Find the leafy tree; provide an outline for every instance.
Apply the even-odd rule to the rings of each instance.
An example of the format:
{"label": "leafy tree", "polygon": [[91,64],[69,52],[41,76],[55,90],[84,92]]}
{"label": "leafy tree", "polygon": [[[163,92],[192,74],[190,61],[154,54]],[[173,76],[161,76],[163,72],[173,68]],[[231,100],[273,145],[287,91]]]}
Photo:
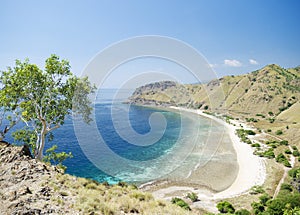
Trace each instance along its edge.
{"label": "leafy tree", "polygon": [[[18,117],[24,122],[29,130],[35,133],[35,140],[32,136],[30,144],[34,150],[34,157],[40,160],[43,158],[43,152],[45,144],[46,136],[51,136],[51,132],[64,124],[65,117],[72,112],[76,114],[80,114],[86,122],[90,122],[91,104],[87,96],[94,91],[94,87],[90,83],[87,78],[80,79],[74,76],[71,72],[71,68],[69,62],[65,60],[60,60],[57,55],[52,55],[45,61],[45,69],[41,70],[36,64],[30,64],[28,59],[23,62],[17,60],[14,68],[9,67],[6,71],[2,71],[0,80],[2,87],[0,94],[0,98],[5,98],[1,103],[1,107],[7,111],[16,112]],[[28,131],[17,133],[19,140],[22,139],[22,135],[27,135]],[[35,143],[32,142],[34,139]]]}
{"label": "leafy tree", "polygon": [[260,203],[264,205],[265,206],[267,202],[271,199],[271,195],[270,197],[269,195],[265,193],[266,194],[264,194],[259,197],[260,201]]}
{"label": "leafy tree", "polygon": [[217,208],[220,212],[221,213],[234,213],[235,211],[235,210],[231,203],[230,203],[226,201],[222,201],[217,204]]}
{"label": "leafy tree", "polygon": [[264,205],[262,203],[258,202],[252,202],[251,205],[253,209],[253,213],[256,215],[261,214],[265,209]]}
{"label": "leafy tree", "polygon": [[300,207],[300,194],[298,193],[289,193],[283,192],[285,193],[280,193],[277,198],[269,202],[268,201],[267,207],[268,207],[266,211],[270,214],[279,215],[283,214],[286,209],[291,209],[296,207]]}
{"label": "leafy tree", "polygon": [[300,207],[296,207],[294,208],[285,210],[283,214],[284,215],[300,215]]}

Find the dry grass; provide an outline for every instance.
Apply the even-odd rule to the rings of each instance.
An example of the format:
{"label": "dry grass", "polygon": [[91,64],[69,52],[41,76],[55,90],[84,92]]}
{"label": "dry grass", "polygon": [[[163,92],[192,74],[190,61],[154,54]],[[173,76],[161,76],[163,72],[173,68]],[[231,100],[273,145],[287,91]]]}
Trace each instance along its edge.
{"label": "dry grass", "polygon": [[137,190],[135,186],[128,185],[124,186],[113,185],[108,187],[104,185],[88,179],[74,177],[69,175],[59,174],[47,184],[60,194],[59,195],[51,198],[52,203],[56,205],[64,205],[64,197],[73,197],[75,200],[74,204],[75,209],[79,210],[81,214],[90,214],[88,213],[110,215],[123,213],[128,214],[138,213],[143,214],[193,214],[193,212],[189,212],[177,206],[165,201],[159,200],[155,200],[151,194]]}

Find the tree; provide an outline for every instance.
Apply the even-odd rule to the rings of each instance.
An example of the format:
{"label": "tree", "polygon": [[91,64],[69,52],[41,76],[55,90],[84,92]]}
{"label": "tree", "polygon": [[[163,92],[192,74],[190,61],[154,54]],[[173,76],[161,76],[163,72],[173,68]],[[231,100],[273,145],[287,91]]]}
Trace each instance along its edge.
{"label": "tree", "polygon": [[219,213],[231,213],[231,214],[235,212],[235,210],[231,203],[230,203],[226,201],[221,201],[223,202],[219,202],[217,205],[217,209],[221,212]]}
{"label": "tree", "polygon": [[72,74],[70,70],[71,68],[69,62],[65,60],[60,60],[57,55],[52,55],[45,61],[45,69],[41,70],[36,64],[30,64],[28,58],[23,62],[17,60],[14,68],[9,67],[7,71],[2,72],[0,80],[2,87],[0,94],[0,98],[4,100],[1,103],[1,107],[12,112],[16,112],[18,117],[24,122],[29,130],[35,133],[35,142],[31,144],[34,151],[34,157],[40,160],[43,158],[43,152],[45,145],[46,135],[51,136],[51,132],[64,124],[65,117],[73,112],[81,115],[84,120],[88,123],[90,120],[90,115],[92,110],[88,95],[94,91],[94,88],[86,77],[81,79]]}

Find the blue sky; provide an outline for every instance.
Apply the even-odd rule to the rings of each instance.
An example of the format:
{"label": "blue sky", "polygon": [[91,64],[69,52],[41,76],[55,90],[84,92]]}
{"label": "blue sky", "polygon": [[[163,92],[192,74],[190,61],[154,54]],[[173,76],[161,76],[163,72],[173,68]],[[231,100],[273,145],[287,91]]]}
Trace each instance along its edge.
{"label": "blue sky", "polygon": [[[275,63],[287,68],[300,65],[300,12],[300,1],[294,0],[283,1],[275,0],[254,0],[248,1],[244,0],[170,1],[135,1],[131,0],[127,1],[65,1],[1,0],[0,5],[0,70],[13,65],[15,59],[23,59],[27,57],[33,62],[42,65],[45,60],[52,52],[69,60],[72,66],[74,73],[79,75],[87,64],[98,52],[117,41],[136,36],[149,35],[159,35],[171,37],[181,40],[191,45],[204,55],[219,76],[246,73],[260,68],[271,63]],[[151,69],[161,68],[157,65]]]}

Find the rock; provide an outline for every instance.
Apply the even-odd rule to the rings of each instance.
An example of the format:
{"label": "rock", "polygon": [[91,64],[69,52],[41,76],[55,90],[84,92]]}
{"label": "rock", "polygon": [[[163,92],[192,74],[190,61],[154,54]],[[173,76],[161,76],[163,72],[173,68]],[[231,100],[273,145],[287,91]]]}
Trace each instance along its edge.
{"label": "rock", "polygon": [[31,154],[29,146],[26,144],[24,144],[21,150],[20,155],[23,156],[27,156],[31,158],[33,158],[32,154]]}

